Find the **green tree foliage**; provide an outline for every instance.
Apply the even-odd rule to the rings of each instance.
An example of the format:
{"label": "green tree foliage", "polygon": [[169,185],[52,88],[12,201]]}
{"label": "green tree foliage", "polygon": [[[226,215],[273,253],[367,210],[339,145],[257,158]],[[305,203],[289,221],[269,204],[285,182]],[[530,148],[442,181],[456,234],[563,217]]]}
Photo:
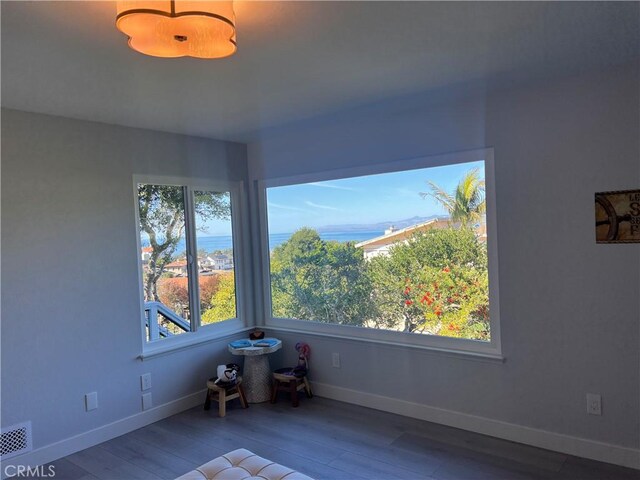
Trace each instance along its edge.
{"label": "green tree foliage", "polygon": [[[145,301],[159,301],[157,284],[165,269],[166,265],[173,260],[177,246],[184,233],[185,225],[185,209],[183,187],[145,184],[138,184],[138,193],[140,230],[147,235],[152,250],[144,278]],[[226,219],[230,218],[230,201],[228,192],[219,192],[194,192],[194,207],[197,218],[206,221],[213,218]]]}
{"label": "green tree foliage", "polygon": [[388,256],[379,256],[365,262],[362,251],[352,244],[324,241],[313,229],[303,228],[273,251],[271,259],[273,315],[277,317],[286,317],[330,323],[354,325],[463,338],[487,340],[489,336],[488,276],[486,246],[478,241],[474,232],[469,228],[434,229],[415,234],[408,242],[398,244],[391,249]]}
{"label": "green tree foliage", "polygon": [[436,184],[430,181],[428,182],[431,192],[421,192],[422,197],[431,197],[443,206],[448,212],[453,222],[459,222],[464,225],[478,221],[484,213],[486,209],[485,190],[485,181],[479,177],[479,169],[475,168],[466,173],[460,181],[453,193],[448,193]]}
{"label": "green tree foliage", "polygon": [[208,324],[218,322],[236,317],[236,303],[235,280],[233,272],[219,275],[219,279],[217,285],[217,289],[210,299],[210,303],[206,310],[202,309],[201,324]]}
{"label": "green tree foliage", "polygon": [[431,229],[416,234],[406,243],[398,244],[391,249],[389,255],[376,257],[370,261],[370,277],[373,284],[372,298],[379,315],[373,323],[380,328],[391,328],[407,332],[428,333],[447,336],[487,340],[489,335],[488,275],[486,246],[478,241],[473,231],[468,228]]}
{"label": "green tree foliage", "polygon": [[286,317],[340,324],[361,325],[371,314],[373,307],[370,301],[371,285],[362,251],[356,248],[353,243],[342,243],[322,240],[316,231],[308,228],[302,228],[293,234],[290,239],[274,249],[271,257],[272,299],[273,316],[278,317]]}

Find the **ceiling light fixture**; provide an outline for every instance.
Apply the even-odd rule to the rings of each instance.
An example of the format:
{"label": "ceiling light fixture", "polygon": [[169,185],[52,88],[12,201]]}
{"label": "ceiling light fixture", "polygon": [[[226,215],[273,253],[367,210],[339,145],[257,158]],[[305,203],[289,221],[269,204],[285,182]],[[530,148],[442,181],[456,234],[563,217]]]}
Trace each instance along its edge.
{"label": "ceiling light fixture", "polygon": [[136,51],[151,56],[172,58],[186,56],[201,58],[220,58],[232,55],[237,50],[236,43],[235,18],[232,1],[196,1],[169,0],[165,1],[117,1],[116,27],[129,37],[129,46]]}

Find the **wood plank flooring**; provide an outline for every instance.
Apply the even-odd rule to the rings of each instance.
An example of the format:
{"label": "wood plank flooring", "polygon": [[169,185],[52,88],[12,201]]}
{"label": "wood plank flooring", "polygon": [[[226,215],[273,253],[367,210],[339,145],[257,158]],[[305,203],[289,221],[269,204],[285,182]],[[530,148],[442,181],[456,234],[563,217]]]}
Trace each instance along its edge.
{"label": "wood plank flooring", "polygon": [[246,448],[259,455],[302,472],[318,480],[399,479],[470,480],[561,480],[638,480],[640,475],[638,471],[578,458],[418,420],[317,397],[309,400],[303,396],[299,407],[294,409],[284,398],[277,404],[255,404],[245,411],[237,403],[230,403],[226,418],[218,418],[216,408],[206,412],[199,406],[130,433],[53,462],[56,470],[55,480],[84,480],[173,479],[220,455],[237,448]]}

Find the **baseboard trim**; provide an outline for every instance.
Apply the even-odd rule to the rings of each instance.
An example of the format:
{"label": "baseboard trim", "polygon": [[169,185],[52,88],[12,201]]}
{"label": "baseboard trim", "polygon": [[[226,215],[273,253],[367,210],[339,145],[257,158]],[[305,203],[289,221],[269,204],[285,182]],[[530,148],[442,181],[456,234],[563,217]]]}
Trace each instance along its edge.
{"label": "baseboard trim", "polygon": [[[374,394],[313,382],[314,393],[319,396],[449,426],[550,450],[636,469],[640,469],[640,450],[614,445],[533,428],[487,418],[453,411]],[[204,390],[195,393],[55,443],[37,449],[25,454],[3,462],[3,474],[6,466],[13,465],[35,466],[45,464],[145,426],[198,405],[202,402]]]}
{"label": "baseboard trim", "polygon": [[313,384],[314,393],[319,396],[397,414],[466,430],[520,443],[576,456],[636,469],[640,469],[640,450],[537,429],[487,418],[453,411],[397,399],[315,382]]}
{"label": "baseboard trim", "polygon": [[150,409],[113,422],[55,443],[44,446],[20,456],[15,457],[3,463],[2,479],[7,466],[12,465],[39,466],[101,443],[145,426],[198,405],[202,403],[205,393],[205,389]]}

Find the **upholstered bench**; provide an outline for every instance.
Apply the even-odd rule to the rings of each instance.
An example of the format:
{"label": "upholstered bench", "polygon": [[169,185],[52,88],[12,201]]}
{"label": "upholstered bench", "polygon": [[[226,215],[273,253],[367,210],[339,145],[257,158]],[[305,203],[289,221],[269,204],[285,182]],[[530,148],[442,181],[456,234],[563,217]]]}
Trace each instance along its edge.
{"label": "upholstered bench", "polygon": [[262,480],[314,480],[309,477],[298,472],[258,456],[245,449],[238,449],[217,458],[178,478],[177,480],[243,480],[247,479]]}

